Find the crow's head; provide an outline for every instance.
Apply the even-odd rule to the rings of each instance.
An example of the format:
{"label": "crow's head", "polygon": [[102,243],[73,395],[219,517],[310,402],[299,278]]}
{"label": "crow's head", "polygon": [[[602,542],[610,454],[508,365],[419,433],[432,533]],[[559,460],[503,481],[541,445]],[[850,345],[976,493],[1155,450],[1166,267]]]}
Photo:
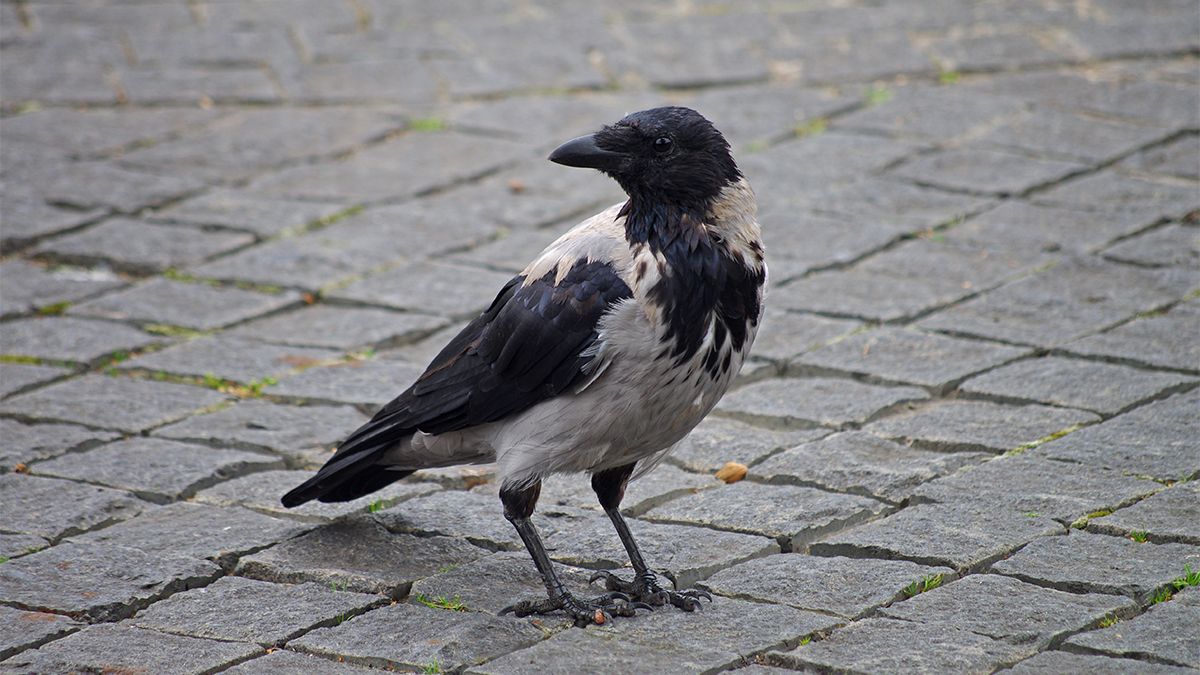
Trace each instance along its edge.
{"label": "crow's head", "polygon": [[661,107],[633,113],[593,134],[571,140],[554,150],[548,159],[563,165],[597,169],[613,177],[633,199],[675,205],[697,212],[714,199],[723,187],[738,180],[741,175],[730,153],[729,144],[711,122],[694,110],[683,107]]}

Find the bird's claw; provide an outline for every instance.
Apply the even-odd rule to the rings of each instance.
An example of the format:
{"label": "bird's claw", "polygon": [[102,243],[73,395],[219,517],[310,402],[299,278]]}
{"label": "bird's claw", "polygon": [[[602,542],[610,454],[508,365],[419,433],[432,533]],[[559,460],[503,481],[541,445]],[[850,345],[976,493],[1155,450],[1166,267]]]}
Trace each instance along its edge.
{"label": "bird's claw", "polygon": [[[608,571],[598,571],[590,577],[589,584],[603,579],[606,589],[613,593],[621,593],[636,602],[652,606],[663,606],[669,604],[689,612],[702,609],[700,599],[702,598],[712,602],[712,594],[702,589],[686,589],[682,591],[663,589],[657,582],[655,574],[649,571],[638,575],[631,581],[626,581]],[[663,571],[664,576],[676,583],[674,575]]]}
{"label": "bird's claw", "polygon": [[536,614],[543,615],[562,610],[571,618],[576,626],[583,627],[592,624],[600,625],[610,623],[613,616],[630,617],[635,616],[638,609],[653,611],[653,607],[643,602],[631,600],[629,596],[621,592],[608,592],[590,600],[578,600],[569,594],[565,593],[557,598],[548,598],[540,600],[523,600],[500,610],[501,615],[512,613],[519,618]]}

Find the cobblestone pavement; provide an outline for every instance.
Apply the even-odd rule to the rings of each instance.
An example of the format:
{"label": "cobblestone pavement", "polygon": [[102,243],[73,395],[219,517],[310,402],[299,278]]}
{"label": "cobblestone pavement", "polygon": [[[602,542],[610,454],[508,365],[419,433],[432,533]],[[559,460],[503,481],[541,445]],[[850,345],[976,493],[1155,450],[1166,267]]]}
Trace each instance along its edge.
{"label": "cobblestone pavement", "polygon": [[[1097,0],[685,2],[286,0],[0,0],[3,259],[0,263],[0,671],[52,672],[85,667],[123,672],[352,673],[381,668],[477,672],[992,672],[1177,672],[1200,668],[1200,587],[1200,498],[1200,18],[1194,0]],[[501,509],[487,468],[426,472],[360,502],[283,511],[276,499],[327,457],[332,445],[409,382],[449,336],[546,242],[620,195],[610,180],[543,161],[552,146],[631,110],[668,102],[697,107],[725,130],[759,195],[771,270],[770,313],[738,386],[663,467],[632,487],[624,506],[652,562],[717,595],[699,614],[667,609],[580,631],[551,616],[537,620],[495,616],[511,599],[543,591]],[[549,483],[536,520],[570,584],[583,589],[590,570],[624,565],[625,556],[583,479]],[[749,466],[745,480],[726,485],[712,475],[729,461]]]}

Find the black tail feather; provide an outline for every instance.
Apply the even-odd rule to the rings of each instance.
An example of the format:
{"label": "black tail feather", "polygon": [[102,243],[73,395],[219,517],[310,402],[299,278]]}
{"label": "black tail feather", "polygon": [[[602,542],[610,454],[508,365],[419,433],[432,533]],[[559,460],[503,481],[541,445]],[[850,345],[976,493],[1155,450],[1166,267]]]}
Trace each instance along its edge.
{"label": "black tail feather", "polygon": [[410,469],[398,470],[378,469],[380,470],[365,471],[357,475],[318,497],[319,502],[340,502],[351,501],[371,493],[412,474],[415,470]]}

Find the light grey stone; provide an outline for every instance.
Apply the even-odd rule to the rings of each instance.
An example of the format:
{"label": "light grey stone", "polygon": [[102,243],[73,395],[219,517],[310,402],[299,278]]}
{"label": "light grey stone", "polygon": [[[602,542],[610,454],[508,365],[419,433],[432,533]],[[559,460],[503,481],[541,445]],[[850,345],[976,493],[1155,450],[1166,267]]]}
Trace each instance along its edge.
{"label": "light grey stone", "polygon": [[70,452],[85,449],[116,438],[119,434],[107,431],[98,431],[72,425],[49,424],[27,425],[12,419],[0,419],[0,437],[5,441],[0,447],[0,474],[10,471],[19,463],[29,464],[34,461],[51,458]]}
{"label": "light grey stone", "polygon": [[54,239],[36,248],[37,253],[70,262],[86,263],[103,261],[118,269],[141,273],[154,272],[199,262],[253,243],[252,235],[229,232],[208,232],[190,228],[148,223],[129,219],[112,219],[81,232]]}
{"label": "light grey stone", "polygon": [[832,319],[824,317],[790,312],[768,310],[763,317],[753,345],[752,354],[756,357],[764,358],[779,362],[786,362],[802,353],[818,349],[836,339],[848,335],[861,326],[859,322],[842,319]]}
{"label": "light grey stone", "polygon": [[729,462],[734,462],[752,466],[782,449],[821,437],[829,433],[823,429],[795,430],[778,430],[759,427],[720,417],[710,416],[704,420],[686,437],[679,443],[666,460],[692,471],[715,472]]}
{"label": "light grey stone", "polygon": [[1020,195],[1040,186],[1054,183],[1086,169],[1087,165],[1076,162],[1032,157],[1014,153],[996,151],[977,145],[969,145],[915,158],[899,166],[893,173],[924,185],[932,185],[951,189],[1001,195]]}
{"label": "light grey stone", "polygon": [[1200,263],[1200,230],[1194,227],[1172,224],[1134,238],[1126,240],[1106,250],[1105,257],[1114,260],[1152,266],[1174,266],[1195,265]]}
{"label": "light grey stone", "polygon": [[1098,672],[1109,673],[1159,675],[1183,675],[1194,671],[1190,669],[1153,663],[1141,660],[1112,658],[1108,656],[1089,654],[1078,654],[1060,651],[1048,651],[1036,655],[1019,663],[1010,669],[1012,675],[1060,675],[1064,673],[1083,673]]}
{"label": "light grey stone", "polygon": [[282,292],[275,294],[260,293],[233,287],[220,287],[197,283],[186,283],[155,278],[141,284],[76,305],[70,309],[70,314],[168,325],[201,330],[213,330],[298,303],[301,297],[296,292]]}
{"label": "light grey stone", "polygon": [[0,493],[3,497],[2,518],[4,522],[0,529],[10,532],[36,535],[54,540],[110,525],[135,516],[147,506],[127,493],[103,487],[16,473],[0,475]]}
{"label": "light grey stone", "polygon": [[887,409],[902,403],[922,400],[930,397],[925,391],[914,387],[885,387],[865,384],[846,379],[816,378],[784,378],[769,380],[748,385],[727,394],[717,406],[718,412],[743,419],[776,424],[783,428],[810,427],[818,425],[839,425],[865,422]]}
{"label": "light grey stone", "polygon": [[298,370],[333,361],[341,356],[337,351],[317,348],[267,344],[253,340],[218,335],[200,337],[159,351],[146,354],[122,363],[121,369],[160,371],[178,375],[199,376],[211,375],[219,378],[244,383],[261,382]]}
{"label": "light grey stone", "polygon": [[249,399],[207,414],[196,415],[156,430],[153,435],[185,441],[212,442],[253,450],[266,450],[282,454],[292,462],[302,463],[311,459],[313,450],[322,452],[327,456],[339,441],[368,419],[349,406],[292,406],[278,405],[260,400]]}
{"label": "light grey stone", "polygon": [[373,407],[382,406],[403,392],[420,376],[424,369],[407,361],[377,360],[355,360],[319,367],[308,368],[301,372],[279,378],[278,383],[264,388],[265,393],[291,398],[332,403],[348,403]]}
{"label": "light grey stone", "polygon": [[43,359],[90,363],[115,352],[135,349],[155,343],[159,338],[130,327],[118,324],[67,317],[38,317],[17,320],[0,325],[0,348],[4,353]]}
{"label": "light grey stone", "polygon": [[30,669],[34,672],[85,672],[89,670],[115,670],[136,671],[145,669],[155,672],[208,672],[246,659],[260,652],[259,646],[238,642],[229,642],[180,636],[124,625],[103,624],[90,627],[32,651],[21,654],[4,664],[19,669]]}
{"label": "light grey stone", "polygon": [[20,314],[32,312],[47,307],[55,309],[59,306],[76,302],[123,285],[124,281],[112,273],[102,269],[93,270],[71,267],[45,267],[15,257],[0,264],[0,277],[3,281],[5,292],[0,301],[0,315]]}
{"label": "light grey stone", "polygon": [[[627,515],[640,516],[651,508],[680,497],[716,487],[723,484],[713,476],[688,472],[668,464],[656,466],[650,473],[631,481],[627,486],[621,504],[621,511]],[[594,490],[586,476],[560,474],[547,477],[543,482],[540,503],[564,505],[596,510],[601,508]]]}
{"label": "light grey stone", "polygon": [[965,452],[977,451],[1001,453],[1070,429],[1100,421],[1099,416],[1089,412],[1036,405],[1018,406],[962,399],[936,401],[888,416],[866,426],[866,431],[919,448],[940,451]]}
{"label": "light grey stone", "polygon": [[1184,483],[1178,483],[1130,506],[1118,510],[1107,516],[1089,518],[1087,530],[1120,536],[1128,536],[1134,532],[1142,533],[1155,543],[1176,542],[1200,545],[1200,482],[1191,481]]}
{"label": "light grey stone", "polygon": [[90,426],[133,432],[137,432],[172,422],[200,409],[219,403],[227,398],[215,391],[170,383],[97,375],[86,376],[62,382],[28,393],[15,396],[5,401],[0,410],[20,417],[77,423]]}
{"label": "light grey stone", "polygon": [[0,533],[0,558],[10,559],[36,552],[48,546],[47,540],[42,537],[33,535]]}
{"label": "light grey stone", "polygon": [[[496,614],[506,607],[524,599],[539,599],[546,594],[545,584],[528,554],[524,550],[495,553],[474,561],[452,566],[448,569],[414,582],[408,601],[420,604],[443,599],[462,604],[466,610]],[[555,573],[575,598],[586,599],[597,596],[603,591],[601,586],[587,584],[592,572],[554,562]],[[548,617],[542,620],[550,624],[554,618]]]}
{"label": "light grey stone", "polygon": [[355,513],[363,513],[380,506],[390,506],[398,502],[432,493],[442,489],[437,483],[414,482],[405,481],[396,483],[361,498],[347,502],[336,502],[326,503],[312,501],[291,509],[283,507],[280,501],[283,494],[312,477],[312,471],[277,470],[258,472],[221,483],[199,492],[193,497],[193,501],[216,506],[240,506],[272,515],[296,517],[323,521]]}
{"label": "light grey stone", "polygon": [[29,389],[39,384],[50,382],[72,373],[70,369],[54,366],[0,362],[0,398]]}
{"label": "light grey stone", "polygon": [[231,334],[282,344],[321,347],[344,350],[367,346],[385,348],[416,341],[431,334],[448,323],[445,319],[421,314],[397,312],[370,308],[317,305],[251,322],[231,330]]}
{"label": "light grey stone", "polygon": [[240,663],[223,672],[238,675],[310,675],[315,672],[326,673],[330,675],[369,675],[379,671],[363,666],[358,666],[328,658],[286,650],[276,650],[258,658]]}
{"label": "light grey stone", "polygon": [[0,606],[0,661],[24,650],[33,648],[78,630],[81,624],[65,616],[45,612],[29,611]]}
{"label": "light grey stone", "polygon": [[511,278],[510,274],[441,262],[419,262],[369,277],[333,292],[331,298],[386,306],[406,310],[426,312],[454,318],[471,318],[489,305],[499,291]]}
{"label": "light grey stone", "polygon": [[1007,200],[997,206],[947,230],[945,236],[947,240],[972,242],[988,249],[1050,253],[1062,251],[1074,253],[1091,253],[1099,250],[1115,239],[1137,232],[1153,222],[1153,217],[1133,212],[1096,212],[1031,204],[1023,201]]}
{"label": "light grey stone", "polygon": [[1077,354],[1108,357],[1141,364],[1195,372],[1200,370],[1200,344],[1193,340],[1180,340],[1179,336],[1200,333],[1200,300],[1191,300],[1177,305],[1165,313],[1159,313],[1136,318],[1109,331],[1086,337],[1066,344],[1061,349]]}
{"label": "light grey stone", "polygon": [[1192,668],[1200,668],[1200,651],[1197,647],[1192,629],[1200,619],[1200,593],[1193,587],[1176,594],[1171,601],[1155,605],[1144,614],[1129,621],[1068,638],[1066,644],[1116,656],[1142,657],[1149,656],[1156,660]]}
{"label": "light grey stone", "polygon": [[344,211],[346,206],[338,203],[326,203],[272,198],[236,190],[227,189],[213,191],[154,212],[148,218],[204,226],[219,226],[249,231],[261,237],[267,237],[298,230]]}

